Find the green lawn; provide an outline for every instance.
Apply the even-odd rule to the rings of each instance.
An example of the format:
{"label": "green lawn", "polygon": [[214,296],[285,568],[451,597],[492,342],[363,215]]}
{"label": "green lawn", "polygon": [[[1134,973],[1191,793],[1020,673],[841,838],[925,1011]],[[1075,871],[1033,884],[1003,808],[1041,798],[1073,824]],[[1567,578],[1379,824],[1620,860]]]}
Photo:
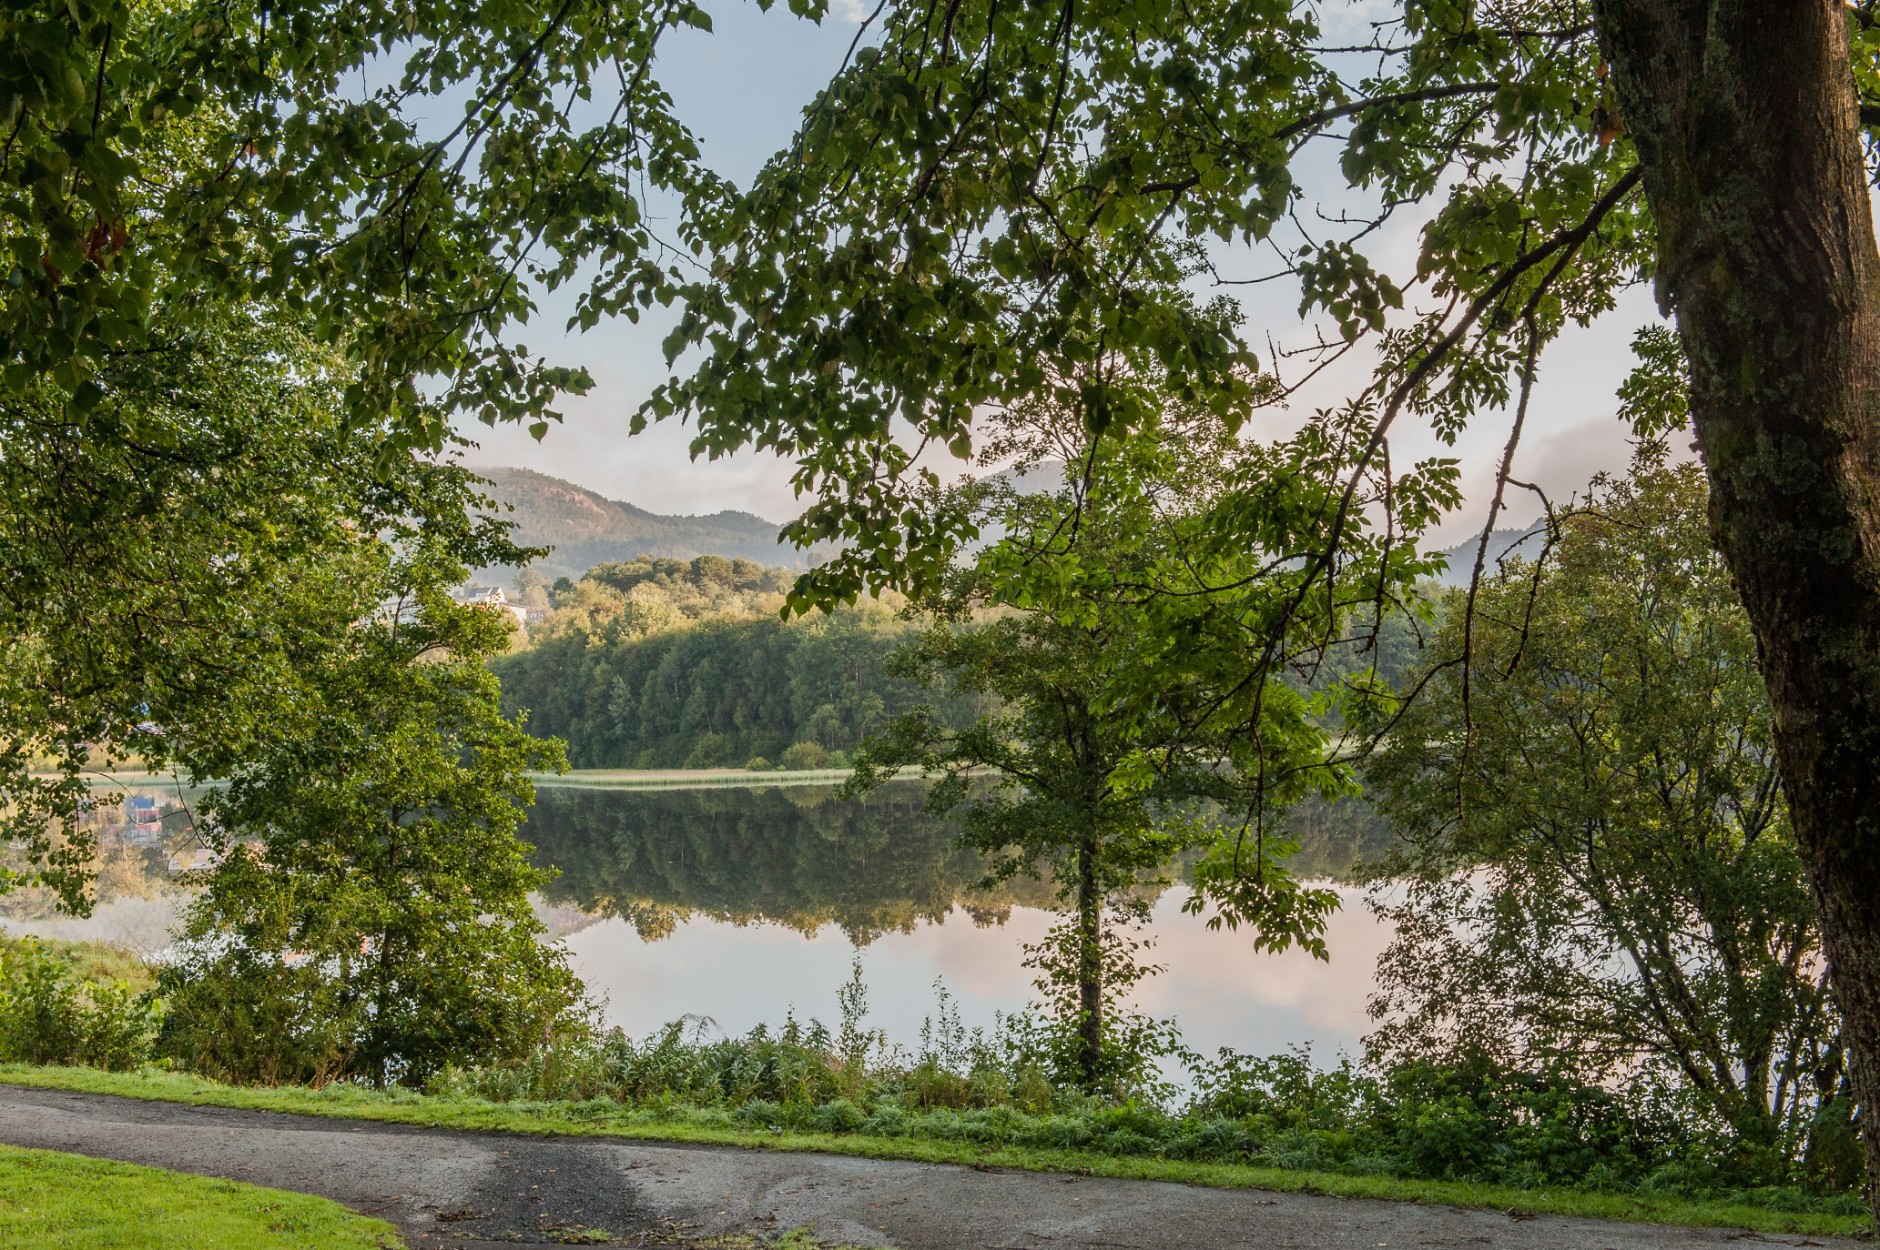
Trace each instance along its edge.
{"label": "green lawn", "polygon": [[764,1131],[734,1126],[724,1113],[678,1107],[662,1110],[634,1109],[611,1103],[494,1103],[468,1098],[434,1098],[407,1091],[380,1093],[349,1085],[322,1089],[229,1087],[196,1077],[152,1070],[124,1073],[0,1064],[0,1083],[95,1092],[156,1100],[301,1113],[328,1117],[470,1129],[707,1143],[748,1148],[789,1150],[1169,1181],[1225,1188],[1249,1188],[1442,1204],[1462,1207],[1818,1236],[1860,1236],[1871,1226],[1866,1217],[1818,1212],[1790,1212],[1731,1202],[1707,1202],[1558,1189],[1520,1189],[1477,1183],[1447,1182],[1014,1147],[984,1146],[954,1140]]}
{"label": "green lawn", "polygon": [[0,1146],[0,1245],[13,1250],[297,1250],[398,1250],[405,1245],[388,1224],[360,1216],[329,1200],[233,1182],[60,1153]]}

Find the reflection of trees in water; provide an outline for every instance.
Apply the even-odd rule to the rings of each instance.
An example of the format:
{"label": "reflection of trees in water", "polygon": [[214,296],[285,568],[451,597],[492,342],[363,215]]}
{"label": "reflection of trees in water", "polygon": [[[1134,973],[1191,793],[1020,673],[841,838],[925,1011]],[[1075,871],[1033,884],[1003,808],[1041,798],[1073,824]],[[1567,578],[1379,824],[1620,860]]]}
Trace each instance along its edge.
{"label": "reflection of trees in water", "polygon": [[[1003,923],[1013,906],[1046,906],[1053,896],[1050,885],[1027,880],[1008,882],[989,892],[974,888],[984,869],[975,854],[956,846],[956,823],[923,812],[924,783],[898,781],[858,801],[838,801],[829,787],[722,788],[652,792],[542,787],[522,835],[537,846],[536,860],[562,874],[542,891],[545,901],[623,917],[649,940],[664,936],[692,913],[735,924],[774,922],[809,934],[832,922],[859,944],[891,931],[909,932],[921,921],[939,922],[956,906],[981,925]],[[1347,879],[1356,860],[1381,854],[1390,833],[1367,805],[1350,802],[1307,805],[1293,815],[1301,875]]]}
{"label": "reflection of trees in water", "polygon": [[979,924],[1001,923],[1014,904],[1044,901],[1044,890],[1023,882],[988,893],[971,888],[983,873],[977,857],[955,845],[955,824],[922,811],[925,786],[912,782],[891,785],[864,800],[840,801],[828,787],[635,791],[542,788],[523,835],[537,846],[537,861],[561,871],[542,892],[545,900],[620,915],[648,939],[662,937],[692,912],[740,925],[766,920],[808,933],[832,922],[860,944],[891,930],[910,931],[921,921],[940,921],[957,904]]}
{"label": "reflection of trees in water", "polygon": [[1296,876],[1349,883],[1360,879],[1359,866],[1382,859],[1391,850],[1396,836],[1385,817],[1370,803],[1356,797],[1327,801],[1314,796],[1307,798],[1286,815],[1288,833],[1300,843],[1291,865]]}

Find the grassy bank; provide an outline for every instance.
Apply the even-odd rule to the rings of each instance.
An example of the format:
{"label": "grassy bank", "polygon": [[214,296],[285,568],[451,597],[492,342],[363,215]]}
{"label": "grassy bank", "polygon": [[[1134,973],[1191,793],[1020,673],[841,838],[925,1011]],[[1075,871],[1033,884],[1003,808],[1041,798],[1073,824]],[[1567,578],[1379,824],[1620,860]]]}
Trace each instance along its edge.
{"label": "grassy bank", "polygon": [[390,1225],[355,1214],[324,1198],[61,1153],[0,1146],[0,1245],[26,1250],[243,1250],[397,1250],[404,1245]]}
{"label": "grassy bank", "polygon": [[869,1157],[1168,1181],[1224,1188],[1253,1188],[1607,1219],[1821,1236],[1855,1236],[1868,1226],[1864,1217],[1814,1212],[1786,1212],[1737,1203],[1704,1202],[1558,1189],[1523,1189],[1485,1184],[1410,1179],[1009,1146],[985,1146],[954,1140],[742,1128],[726,1112],[682,1107],[632,1109],[604,1100],[575,1103],[499,1103],[464,1097],[437,1097],[402,1091],[379,1093],[351,1086],[263,1088],[226,1087],[200,1078],[151,1070],[117,1074],[88,1069],[0,1065],[0,1082],[169,1101],[449,1128],[706,1143],[747,1148],[823,1152]]}
{"label": "grassy bank", "polygon": [[811,785],[834,786],[850,777],[851,769],[840,768],[791,770],[699,769],[642,770],[582,769],[559,773],[532,773],[529,779],[539,787],[594,789],[668,790],[681,789],[740,788]]}

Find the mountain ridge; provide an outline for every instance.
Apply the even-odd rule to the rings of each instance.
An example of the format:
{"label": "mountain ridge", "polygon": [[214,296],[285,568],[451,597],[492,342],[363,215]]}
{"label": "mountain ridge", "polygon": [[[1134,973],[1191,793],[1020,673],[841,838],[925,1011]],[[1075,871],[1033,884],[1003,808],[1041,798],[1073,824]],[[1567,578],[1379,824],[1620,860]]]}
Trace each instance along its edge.
{"label": "mountain ridge", "polygon": [[[512,538],[522,545],[553,548],[529,567],[549,579],[565,576],[575,580],[597,564],[649,556],[689,559],[708,555],[747,559],[772,567],[807,568],[814,554],[783,544],[780,525],[750,513],[733,510],[694,515],[663,515],[536,470],[505,466],[472,467],[498,505],[497,515],[513,523]],[[516,570],[503,566],[475,571],[480,580],[507,580]]]}
{"label": "mountain ridge", "polygon": [[[1490,533],[1484,568],[1484,576],[1492,576],[1497,570],[1497,562],[1510,555],[1522,556],[1531,561],[1538,555],[1545,530],[1544,519],[1538,518],[1525,527],[1495,529]],[[1465,586],[1470,582],[1480,541],[1479,532],[1463,542],[1437,553],[1448,559],[1448,569],[1435,579],[1440,585]]]}

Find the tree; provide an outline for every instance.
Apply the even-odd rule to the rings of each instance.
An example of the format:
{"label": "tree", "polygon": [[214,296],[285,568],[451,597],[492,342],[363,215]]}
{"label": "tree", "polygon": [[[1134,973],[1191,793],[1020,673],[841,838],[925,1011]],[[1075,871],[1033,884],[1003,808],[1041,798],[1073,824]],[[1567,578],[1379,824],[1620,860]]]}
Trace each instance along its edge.
{"label": "tree", "polygon": [[501,714],[496,681],[483,664],[507,645],[507,615],[451,602],[447,590],[464,576],[465,561],[436,535],[416,532],[374,582],[392,593],[374,617],[357,622],[339,646],[320,645],[291,666],[292,693],[276,706],[289,721],[202,801],[201,814],[221,859],[186,915],[182,957],[160,975],[169,1006],[162,1045],[194,1068],[234,1080],[321,1082],[348,1077],[420,1085],[442,1066],[520,1060],[570,1020],[580,989],[560,950],[543,944],[527,895],[546,880],[515,835],[533,791],[525,773],[561,764],[560,744],[533,738]]}
{"label": "tree", "polygon": [[[1193,629],[1184,656],[1173,655],[1162,610],[1186,586],[1240,580],[1240,594],[1186,597],[1226,616],[1258,614],[1262,601],[1290,593],[1285,575],[1263,576],[1257,557],[1224,565],[1201,537],[1222,488],[1244,459],[1222,423],[1203,417],[1167,418],[1151,453],[1146,439],[1123,456],[1084,437],[1080,420],[1044,402],[1014,412],[1003,447],[1035,468],[1052,449],[1065,453],[1064,485],[1049,493],[1021,494],[1009,479],[936,506],[979,506],[1006,536],[917,606],[932,623],[894,662],[928,686],[990,698],[993,707],[966,728],[951,728],[920,708],[863,744],[848,791],[867,791],[912,766],[937,776],[929,810],[964,809],[962,842],[988,858],[990,882],[1047,872],[1070,919],[1031,955],[1066,1030],[1064,1069],[1091,1093],[1137,1077],[1152,1054],[1150,1038],[1116,1018],[1116,1001],[1146,972],[1126,931],[1147,918],[1141,887],[1160,887],[1176,861],[1194,856],[1192,911],[1218,907],[1211,924],[1249,925],[1262,949],[1282,950],[1296,943],[1324,959],[1323,925],[1337,895],[1301,885],[1284,867],[1295,843],[1272,825],[1272,813],[1311,792],[1336,793],[1344,776],[1318,762],[1315,716],[1327,703],[1278,680],[1250,690],[1209,662],[1232,644],[1226,629]],[[1122,669],[1140,674],[1132,698],[1114,677]]]}
{"label": "tree", "polygon": [[146,768],[220,777],[269,735],[293,659],[348,637],[349,624],[376,607],[377,532],[415,526],[515,555],[498,531],[471,526],[477,497],[463,469],[406,455],[382,461],[373,445],[386,426],[349,426],[338,409],[350,375],[340,359],[267,308],[244,308],[168,326],[162,348],[125,356],[83,414],[51,383],[0,396],[0,705],[0,788],[8,838],[26,845],[32,876],[57,888],[69,908],[83,908],[90,866],[88,773],[134,758]]}
{"label": "tree", "polygon": [[[1707,494],[1696,466],[1664,467],[1661,452],[1647,452],[1628,480],[1602,482],[1585,509],[1564,517],[1553,553],[1538,569],[1521,560],[1481,587],[1471,628],[1456,603],[1435,642],[1422,695],[1403,710],[1365,780],[1406,839],[1391,868],[1410,882],[1400,902],[1384,907],[1398,934],[1380,965],[1382,1030],[1371,1041],[1408,1059],[1485,1050],[1526,1070],[1566,1070],[1584,1082],[1666,1086],[1683,1097],[1699,1130],[1731,1137],[1747,1184],[1781,1183],[1804,1156],[1840,1188],[1859,1174],[1848,1168],[1852,1101],[1839,1025],[1821,961],[1821,935],[1776,767],[1770,711],[1749,626],[1706,531]],[[1466,698],[1461,653],[1472,646],[1474,672]]]}
{"label": "tree", "polygon": [[[799,603],[939,579],[966,526],[904,522],[925,442],[969,451],[977,415],[1055,385],[1095,432],[1123,438],[1149,410],[1078,369],[1108,351],[1146,349],[1160,388],[1230,414],[1247,357],[1235,325],[1138,261],[1166,238],[1254,243],[1276,258],[1267,275],[1215,248],[1221,282],[1279,277],[1296,284],[1302,315],[1322,319],[1304,363],[1312,372],[1366,340],[1376,363],[1370,382],[1308,433],[1355,443],[1322,545],[1291,553],[1315,578],[1335,581],[1363,477],[1388,461],[1394,428],[1417,418],[1447,438],[1485,410],[1510,409],[1510,433],[1487,523],[1499,517],[1544,347],[1567,325],[1606,314],[1625,285],[1650,278],[1676,327],[1694,425],[1712,487],[1713,526],[1755,631],[1799,843],[1816,894],[1862,1106],[1880,1105],[1880,672],[1880,341],[1863,127],[1880,123],[1880,36],[1869,4],[1725,0],[1525,0],[1489,5],[1409,0],[1358,35],[1323,33],[1318,6],[1275,0],[1137,4],[1103,1],[1039,6],[891,4],[752,189],[698,213],[692,227],[719,263],[691,288],[670,352],[700,355],[652,399],[645,417],[690,413],[713,454],[751,442],[797,456],[812,505],[790,532],[801,540],[845,539],[850,553],[810,575]],[[1352,203],[1311,219],[1301,208],[1308,150],[1331,145]],[[1454,466],[1438,461],[1397,476],[1391,502],[1454,502]],[[1422,243],[1412,272],[1387,273],[1380,226],[1416,212]],[[1647,435],[1682,415],[1676,396],[1634,411]],[[1276,472],[1305,471],[1287,461],[1310,443],[1276,440]],[[1868,1134],[1869,1174],[1880,1179],[1880,1134]]]}
{"label": "tree", "polygon": [[690,1],[651,9],[582,3],[374,4],[21,3],[0,10],[0,268],[0,637],[0,800],[10,840],[28,841],[40,875],[80,909],[90,849],[76,816],[89,797],[77,771],[134,755],[217,774],[242,755],[230,692],[274,683],[285,627],[342,636],[351,617],[341,592],[317,624],[308,613],[312,586],[334,589],[323,560],[347,525],[374,530],[429,469],[411,454],[445,449],[453,414],[527,421],[544,432],[558,391],[586,389],[587,376],[532,355],[512,338],[539,295],[578,274],[591,281],[575,319],[638,315],[667,281],[635,195],[692,171],[695,152],[648,70],[662,32],[710,23]]}
{"label": "tree", "polygon": [[1663,309],[1675,314],[1690,381],[1690,413],[1709,474],[1713,530],[1753,626],[1774,715],[1775,743],[1797,834],[1813,888],[1864,1117],[1870,1199],[1880,1193],[1880,853],[1880,583],[1880,252],[1876,251],[1861,127],[1876,120],[1855,90],[1871,95],[1879,66],[1872,6],[1819,3],[1685,6],[1606,2],[1595,7],[1620,106],[1634,135],[1657,232],[1655,275]]}

